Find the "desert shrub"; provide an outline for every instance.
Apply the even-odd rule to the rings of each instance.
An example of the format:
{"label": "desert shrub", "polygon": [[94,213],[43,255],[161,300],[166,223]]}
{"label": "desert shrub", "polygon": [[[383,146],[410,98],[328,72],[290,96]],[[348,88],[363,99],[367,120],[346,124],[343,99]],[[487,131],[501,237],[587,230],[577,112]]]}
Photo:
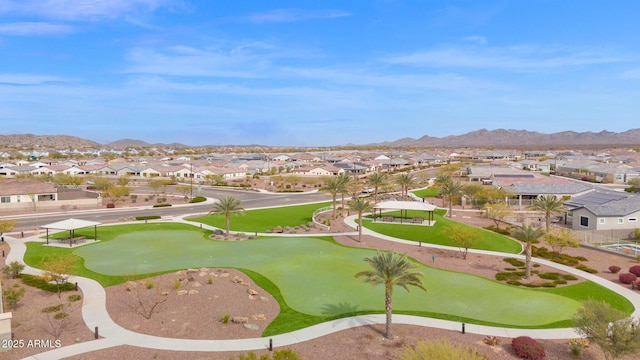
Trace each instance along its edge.
{"label": "desert shrub", "polygon": [[486,360],[486,358],[475,351],[462,345],[453,343],[445,338],[441,340],[433,341],[419,341],[414,348],[406,346],[397,358],[401,360],[444,359],[471,360]]}
{"label": "desert shrub", "polygon": [[498,227],[495,227],[497,226],[491,225],[483,228],[492,231],[499,234],[509,236],[511,235],[511,231],[507,229],[496,228]]}
{"label": "desert shrub", "polygon": [[554,279],[553,284],[560,285],[564,285],[568,283],[566,280],[557,279],[559,280],[555,280]]}
{"label": "desert shrub", "polygon": [[68,301],[71,302],[76,302],[81,300],[82,298],[82,296],[78,294],[68,295]]}
{"label": "desert shrub", "polygon": [[518,280],[519,280],[525,275],[525,271],[515,271],[513,272],[499,272],[495,274],[495,279],[499,281]]}
{"label": "desert shrub", "polygon": [[583,264],[579,264],[581,265],[576,266],[576,269],[584,271],[588,273],[594,274],[599,272],[598,271]]}
{"label": "desert shrub", "polygon": [[610,272],[615,274],[619,272],[621,269],[621,267],[613,265],[608,268]]}
{"label": "desert shrub", "polygon": [[63,305],[61,304],[57,305],[48,306],[41,311],[44,313],[52,313],[57,312],[62,310]]}
{"label": "desert shrub", "polygon": [[203,196],[197,196],[190,200],[190,203],[196,203],[203,202],[207,200],[207,198]]}
{"label": "desert shrub", "polygon": [[27,274],[22,274],[21,277],[22,282],[26,285],[38,288],[39,289],[51,292],[66,291],[71,291],[75,290],[75,285],[71,283],[67,282],[60,284],[59,290],[57,285],[47,282],[47,280],[41,277]]}
{"label": "desert shrub", "polygon": [[640,265],[634,265],[629,269],[629,273],[631,273],[639,277],[640,277]]}
{"label": "desert shrub", "polygon": [[544,346],[535,340],[527,336],[519,336],[521,337],[514,338],[511,345],[513,350],[519,357],[530,360],[540,360],[544,359],[546,355],[545,353]]}
{"label": "desert shrub", "polygon": [[231,316],[232,315],[228,312],[225,312],[221,315],[220,320],[223,324],[225,324],[229,323]]}
{"label": "desert shrub", "polygon": [[561,280],[557,280],[553,282],[546,282],[541,284],[541,287],[546,288],[555,288],[557,285],[562,284],[566,284],[566,281]]}
{"label": "desert shrub", "polygon": [[299,360],[300,358],[297,353],[289,349],[282,349],[274,352],[272,359],[275,360]]}
{"label": "desert shrub", "polygon": [[6,265],[2,270],[3,274],[12,278],[16,278],[20,276],[21,272],[25,269],[25,265],[18,261],[13,261]]}
{"label": "desert shrub", "polygon": [[488,336],[484,338],[483,341],[486,345],[492,346],[496,346],[500,344],[500,340],[498,337],[494,336]]}
{"label": "desert shrub", "polygon": [[17,284],[13,284],[15,286],[4,289],[2,293],[6,302],[7,306],[13,309],[15,309],[18,303],[25,293],[25,289]]}
{"label": "desert shrub", "polygon": [[549,273],[545,273],[539,274],[539,277],[543,279],[550,280],[558,280],[561,276],[562,274],[555,272],[547,272]]}
{"label": "desert shrub", "polygon": [[148,289],[152,289],[154,286],[154,282],[150,282],[152,281],[145,283],[145,287]]}
{"label": "desert shrub", "polygon": [[161,203],[153,205],[154,208],[165,207],[169,207],[173,206],[169,203]]}
{"label": "desert shrub", "polygon": [[150,220],[159,219],[162,217],[159,215],[149,215],[145,216],[138,216],[134,218],[137,220]]}
{"label": "desert shrub", "polygon": [[565,280],[570,281],[574,281],[579,279],[575,276],[571,274],[565,274],[561,277]]}
{"label": "desert shrub", "polygon": [[505,258],[502,260],[516,267],[520,267],[525,266],[525,262],[515,258]]}
{"label": "desert shrub", "polygon": [[507,284],[515,286],[521,286],[523,285],[520,281],[516,280],[510,280],[506,282]]}
{"label": "desert shrub", "polygon": [[178,279],[173,282],[173,287],[176,289],[180,289],[182,286],[183,285],[182,280]]}
{"label": "desert shrub", "polygon": [[624,273],[619,275],[619,281],[623,284],[630,284],[637,280],[637,276],[634,274],[628,273]]}

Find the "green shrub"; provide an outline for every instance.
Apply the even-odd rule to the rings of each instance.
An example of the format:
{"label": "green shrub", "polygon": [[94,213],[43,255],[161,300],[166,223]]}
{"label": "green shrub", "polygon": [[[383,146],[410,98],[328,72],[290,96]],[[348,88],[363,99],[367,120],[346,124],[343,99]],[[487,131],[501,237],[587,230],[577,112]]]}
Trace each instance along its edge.
{"label": "green shrub", "polygon": [[76,302],[81,300],[82,299],[81,295],[78,294],[68,295],[68,301],[71,302]]}
{"label": "green shrub", "polygon": [[159,215],[150,215],[146,216],[138,216],[134,218],[137,220],[150,220],[159,219],[162,217]]}
{"label": "green shrub", "polygon": [[414,348],[406,346],[400,354],[399,353],[398,359],[403,360],[416,360],[431,359],[435,360],[444,359],[469,360],[485,360],[487,359],[472,349],[459,344],[456,344],[447,339],[441,339],[443,340],[423,341],[419,341]]}
{"label": "green shrub", "polygon": [[232,315],[228,312],[225,312],[221,315],[220,320],[223,324],[228,324],[230,320],[231,316]]}
{"label": "green shrub", "polygon": [[190,200],[190,203],[196,203],[203,202],[207,200],[207,198],[203,196],[197,196]]}
{"label": "green shrub", "polygon": [[[22,274],[21,277],[22,282],[26,285],[38,288],[39,289],[51,292],[58,292],[58,285],[49,283],[44,278],[37,276],[25,274]],[[60,291],[75,291],[75,285],[71,283],[66,282],[60,285]]]}
{"label": "green shrub", "polygon": [[571,274],[565,274],[561,277],[565,280],[570,281],[575,281],[579,279],[575,276]]}
{"label": "green shrub", "polygon": [[13,261],[7,265],[2,269],[2,273],[7,276],[10,276],[11,278],[15,278],[19,277],[21,273],[24,269],[25,265],[18,261]]}
{"label": "green shrub", "polygon": [[515,271],[511,272],[500,272],[496,273],[495,278],[496,280],[501,281],[515,280],[519,280],[525,275],[525,271]]}
{"label": "green shrub", "polygon": [[54,315],[54,319],[59,320],[61,320],[69,316],[69,314],[67,313],[61,312]]}
{"label": "green shrub", "polygon": [[505,258],[502,260],[516,267],[521,267],[526,265],[525,262],[515,258]]}
{"label": "green shrub", "polygon": [[[540,285],[543,287],[546,288],[554,288],[560,283],[556,282],[546,282]],[[565,282],[564,282],[565,284],[567,283]]]}
{"label": "green shrub", "polygon": [[48,306],[41,311],[44,313],[52,313],[57,312],[62,310],[63,305],[61,304],[57,305]]}
{"label": "green shrub", "polygon": [[549,273],[544,273],[537,275],[541,278],[547,280],[558,280],[562,275],[562,274],[555,272],[547,272]]}
{"label": "green shrub", "polygon": [[592,268],[587,267],[586,265],[581,264],[577,266],[576,265],[576,269],[584,271],[589,273],[594,274],[598,273],[598,271]]}
{"label": "green shrub", "polygon": [[169,207],[173,205],[169,203],[160,203],[158,204],[153,205],[154,208],[165,207]]}
{"label": "green shrub", "polygon": [[17,284],[15,283],[13,287],[9,287],[3,290],[2,294],[6,303],[10,308],[15,309],[18,303],[25,293],[25,289]]}

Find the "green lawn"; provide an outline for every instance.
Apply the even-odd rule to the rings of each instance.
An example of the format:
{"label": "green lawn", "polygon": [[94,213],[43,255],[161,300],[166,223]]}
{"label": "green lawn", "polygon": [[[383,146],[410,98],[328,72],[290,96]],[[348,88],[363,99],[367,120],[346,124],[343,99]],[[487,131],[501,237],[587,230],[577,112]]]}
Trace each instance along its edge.
{"label": "green lawn", "polygon": [[[37,267],[45,253],[72,253],[85,261],[79,275],[93,277],[105,285],[123,281],[131,275],[157,274],[192,267],[231,267],[245,270],[272,294],[279,293],[286,320],[275,320],[276,328],[269,331],[276,333],[342,316],[383,311],[383,289],[371,287],[354,278],[354,274],[368,268],[363,259],[375,255],[375,250],[348,247],[336,244],[333,240],[318,238],[266,238],[235,242],[210,240],[205,231],[185,224],[156,223],[102,227],[98,230],[101,242],[73,249],[44,247],[40,244],[28,243],[26,262]],[[513,287],[475,276],[420,265],[417,270],[425,274],[423,280],[428,292],[413,288],[411,294],[399,289],[394,294],[394,312],[405,313],[484,324],[512,327],[547,327],[570,326],[570,321],[586,291],[580,284],[553,290],[543,291]],[[610,292],[606,296],[625,311],[627,301]],[[599,294],[607,294],[608,290],[600,289]]]}
{"label": "green lawn", "polygon": [[426,188],[424,189],[416,190],[411,192],[417,196],[422,198],[426,198],[435,197],[439,196],[440,194],[438,190],[434,188]]}
{"label": "green lawn", "polygon": [[[233,231],[256,232],[264,232],[279,226],[283,227],[288,226],[293,227],[306,224],[312,221],[311,217],[315,210],[323,207],[330,206],[332,202],[318,203],[265,209],[249,210],[241,215],[232,214],[230,227]],[[218,214],[210,215],[188,219],[189,221],[199,222],[223,229],[226,229],[225,216]]]}
{"label": "green lawn", "polygon": [[[452,227],[469,227],[474,229],[479,235],[479,241],[471,248],[475,249],[495,251],[516,254],[522,252],[522,246],[516,241],[510,238],[490,231],[469,226],[465,224],[459,223],[444,217],[445,210],[435,210],[434,215],[435,224],[432,226],[421,226],[406,224],[375,222],[364,219],[363,226],[378,233],[401,239],[433,244],[456,247],[449,238],[448,234]],[[426,213],[417,211],[408,211],[408,217],[424,217],[426,220]],[[383,214],[399,217],[400,212],[389,212]]]}

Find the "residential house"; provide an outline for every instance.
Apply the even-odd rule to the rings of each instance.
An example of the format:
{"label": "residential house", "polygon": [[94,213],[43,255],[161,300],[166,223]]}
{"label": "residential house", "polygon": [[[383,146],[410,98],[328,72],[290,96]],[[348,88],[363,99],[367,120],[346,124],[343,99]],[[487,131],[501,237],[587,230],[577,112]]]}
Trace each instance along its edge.
{"label": "residential house", "polygon": [[603,233],[608,235],[617,237],[628,238],[632,236],[634,230],[640,226],[640,196],[623,192],[619,192],[597,189],[580,196],[574,197],[563,204],[569,208],[568,215],[568,220],[571,224],[574,230],[590,230],[597,233]]}

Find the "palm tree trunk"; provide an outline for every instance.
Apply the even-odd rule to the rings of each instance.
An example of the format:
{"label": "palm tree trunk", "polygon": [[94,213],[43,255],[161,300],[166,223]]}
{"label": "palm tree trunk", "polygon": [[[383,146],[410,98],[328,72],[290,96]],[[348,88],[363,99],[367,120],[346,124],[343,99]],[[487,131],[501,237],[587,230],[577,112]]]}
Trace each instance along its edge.
{"label": "palm tree trunk", "polygon": [[333,209],[332,218],[335,219],[336,217],[336,200],[337,194],[333,194]]}
{"label": "palm tree trunk", "polygon": [[359,212],[358,216],[359,226],[358,228],[359,232],[358,238],[358,242],[361,242],[362,240],[362,212]]}
{"label": "palm tree trunk", "polygon": [[449,200],[449,212],[448,217],[451,218],[452,216],[452,198],[450,195]]}
{"label": "palm tree trunk", "polygon": [[549,233],[550,225],[550,219],[551,215],[550,213],[546,213],[545,216],[545,218],[546,232]]}
{"label": "palm tree trunk", "polygon": [[343,192],[341,195],[341,217],[344,217],[345,203],[344,198],[345,196]]}
{"label": "palm tree trunk", "polygon": [[526,242],[525,253],[525,279],[529,279],[531,271],[531,257],[532,257],[531,253],[532,251],[530,242]]}
{"label": "palm tree trunk", "polygon": [[230,214],[227,214],[226,217],[226,235],[227,239],[229,237],[230,229]]}
{"label": "palm tree trunk", "polygon": [[392,330],[392,293],[390,289],[386,289],[385,294],[385,303],[386,317],[385,338],[388,339],[393,339]]}

